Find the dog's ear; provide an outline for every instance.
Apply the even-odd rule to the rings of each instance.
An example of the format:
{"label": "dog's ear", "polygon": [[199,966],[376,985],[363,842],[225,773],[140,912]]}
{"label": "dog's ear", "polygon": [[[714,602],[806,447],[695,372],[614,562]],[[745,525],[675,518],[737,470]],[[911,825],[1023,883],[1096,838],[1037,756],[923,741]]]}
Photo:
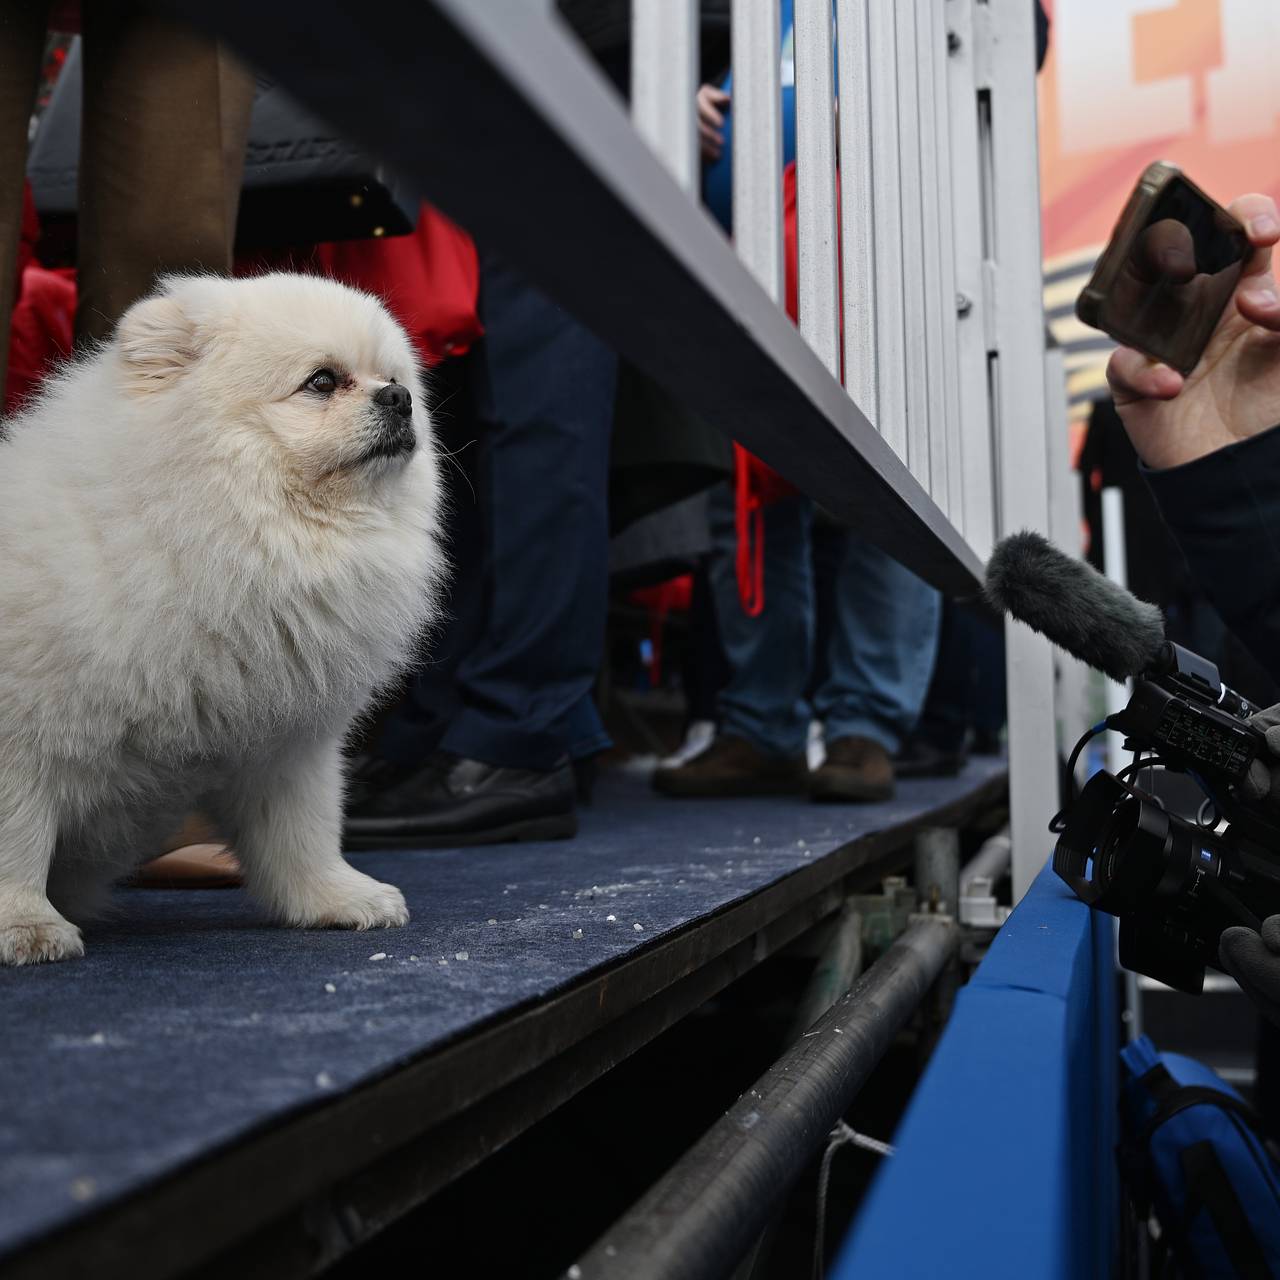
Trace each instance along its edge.
{"label": "dog's ear", "polygon": [[169,294],[143,299],[127,311],[119,323],[116,336],[121,359],[130,387],[140,393],[159,389],[181,376],[196,358],[196,327],[178,299]]}

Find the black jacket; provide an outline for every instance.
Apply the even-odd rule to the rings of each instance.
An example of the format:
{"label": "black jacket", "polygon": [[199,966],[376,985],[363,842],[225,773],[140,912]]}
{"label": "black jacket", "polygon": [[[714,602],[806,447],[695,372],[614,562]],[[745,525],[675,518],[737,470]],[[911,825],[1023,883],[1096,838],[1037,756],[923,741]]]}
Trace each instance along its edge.
{"label": "black jacket", "polygon": [[1179,467],[1145,473],[1148,484],[1196,579],[1226,622],[1274,679],[1280,680],[1280,431],[1278,427]]}

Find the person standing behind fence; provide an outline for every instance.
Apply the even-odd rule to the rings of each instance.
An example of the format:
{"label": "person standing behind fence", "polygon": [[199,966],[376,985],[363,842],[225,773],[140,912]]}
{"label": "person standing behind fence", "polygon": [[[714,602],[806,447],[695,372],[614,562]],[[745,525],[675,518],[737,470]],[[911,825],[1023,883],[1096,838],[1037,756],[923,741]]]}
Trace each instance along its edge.
{"label": "person standing behind fence", "polygon": [[126,0],[86,0],[82,7],[18,0],[0,0],[0,385],[3,378],[22,218],[22,196],[29,127],[50,19],[60,28],[82,27],[84,40],[84,98],[79,187],[77,348],[110,335],[120,315],[166,272],[205,271],[229,274],[253,90],[253,77],[217,42]]}
{"label": "person standing behind fence", "polygon": [[[608,594],[608,468],[618,369],[617,355],[513,267],[480,245],[479,312],[485,334],[458,373],[458,398],[440,405],[447,441],[462,446],[475,439],[477,448],[459,459],[476,489],[454,494],[454,577],[447,622],[432,642],[433,662],[412,674],[404,697],[386,716],[354,772],[344,834],[348,847],[477,845],[513,840],[568,838],[577,832],[578,779],[589,777],[589,760],[610,744],[592,695],[603,654]],[[622,5],[563,4],[563,14],[616,84],[625,71],[629,18]]]}
{"label": "person standing behind fence", "polygon": [[[816,799],[871,801],[889,798],[894,788],[893,757],[914,725],[926,693],[936,651],[940,614],[939,594],[865,539],[827,521],[808,498],[795,494],[764,503],[761,511],[763,608],[753,617],[740,593],[738,542],[741,533],[733,493],[726,485],[713,495],[710,576],[717,619],[731,674],[719,698],[720,730],[708,750],[689,761],[655,771],[654,788],[673,797],[809,792]],[[708,168],[703,186],[708,208],[731,230],[729,131],[732,125],[732,85],[701,87],[698,100],[700,141]],[[790,0],[784,0],[782,54],[784,165],[788,166],[788,197],[794,205],[793,165],[795,148],[794,47]],[[825,761],[811,776],[805,762],[810,712],[825,724]],[[788,245],[789,294],[794,295],[794,243]],[[815,618],[820,611],[825,620],[819,650]],[[815,573],[815,548],[821,553],[823,573]]]}

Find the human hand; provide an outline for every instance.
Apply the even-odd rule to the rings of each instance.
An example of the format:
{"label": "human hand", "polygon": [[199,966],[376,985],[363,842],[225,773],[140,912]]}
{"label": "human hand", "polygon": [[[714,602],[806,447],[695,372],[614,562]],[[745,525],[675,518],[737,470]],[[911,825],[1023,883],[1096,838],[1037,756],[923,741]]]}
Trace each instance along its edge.
{"label": "human hand", "polygon": [[1273,915],[1264,920],[1260,934],[1248,928],[1237,926],[1224,931],[1220,939],[1219,960],[1224,970],[1234,977],[1250,1001],[1260,1013],[1275,1025],[1280,1026],[1280,915]]}
{"label": "human hand", "polygon": [[[1272,248],[1280,239],[1280,214],[1270,197],[1255,194],[1239,197],[1228,209],[1245,227],[1254,250],[1197,367],[1187,376],[1128,347],[1115,351],[1106,371],[1116,405],[1135,449],[1149,466],[1160,469],[1181,465],[1280,424],[1280,298],[1272,272]],[[1170,244],[1165,251],[1177,253],[1177,245]]]}
{"label": "human hand", "polygon": [[698,90],[696,97],[699,143],[702,156],[709,161],[719,160],[724,144],[724,113],[729,107],[730,93],[709,84],[703,84]]}
{"label": "human hand", "polygon": [[1148,335],[1152,349],[1175,354],[1168,362],[1180,370],[1187,353],[1204,345],[1231,297],[1243,268],[1241,262],[1233,262],[1214,273],[1198,269],[1196,242],[1187,224],[1171,216],[1147,226],[1137,237],[1112,281],[1110,307],[1120,315],[1129,317],[1134,330]]}
{"label": "human hand", "polygon": [[1249,719],[1249,724],[1262,732],[1265,739],[1264,755],[1254,759],[1246,776],[1240,784],[1240,790],[1246,799],[1257,802],[1265,801],[1273,808],[1280,809],[1280,703],[1254,714]]}

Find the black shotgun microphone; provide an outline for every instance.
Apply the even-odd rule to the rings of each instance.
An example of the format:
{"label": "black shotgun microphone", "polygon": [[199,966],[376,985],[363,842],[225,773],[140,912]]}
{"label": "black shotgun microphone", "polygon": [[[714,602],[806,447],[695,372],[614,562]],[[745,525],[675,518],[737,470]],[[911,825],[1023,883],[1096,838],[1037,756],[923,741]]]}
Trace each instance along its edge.
{"label": "black shotgun microphone", "polygon": [[1026,531],[1005,537],[993,550],[986,571],[985,594],[991,604],[1046,636],[1055,645],[1120,682],[1162,664],[1166,650],[1165,623],[1160,610],[1107,579],[1087,563],[1064,554],[1036,532]]}

